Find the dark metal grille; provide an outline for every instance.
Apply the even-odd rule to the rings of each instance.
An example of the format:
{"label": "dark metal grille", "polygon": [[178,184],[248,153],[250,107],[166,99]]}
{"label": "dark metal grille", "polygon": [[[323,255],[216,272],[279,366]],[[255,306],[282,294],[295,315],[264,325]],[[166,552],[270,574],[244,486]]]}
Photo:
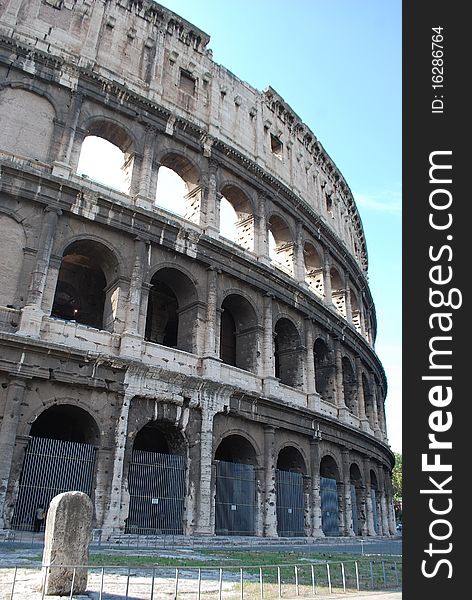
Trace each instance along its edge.
{"label": "dark metal grille", "polygon": [[[78,491],[83,492],[91,496],[92,492],[96,448],[88,444],[45,438],[34,437],[28,443],[19,484],[18,500],[16,504],[12,521],[12,528],[23,530],[33,530],[36,510],[40,507],[46,510],[54,496],[67,491]],[[40,527],[44,529],[45,519]]]}
{"label": "dark metal grille", "polygon": [[339,515],[338,502],[337,483],[335,479],[321,477],[320,480],[321,504],[322,524],[322,529],[326,536],[339,536]]}
{"label": "dark metal grille", "polygon": [[356,488],[354,484],[351,484],[351,500],[352,516],[352,520],[353,532],[357,535],[359,535],[359,527],[358,514],[357,499]]}
{"label": "dark metal grille", "polygon": [[254,535],[255,531],[255,474],[254,467],[250,465],[220,461],[216,462],[216,492],[215,515],[215,529],[217,535]]}
{"label": "dark metal grille", "polygon": [[304,501],[303,478],[301,473],[278,470],[276,472],[277,494],[277,530],[279,535],[287,537],[304,536]]}
{"label": "dark metal grille", "polygon": [[185,457],[178,455],[164,454],[139,450],[133,450],[129,469],[128,484],[130,497],[129,514],[126,524],[126,533],[148,533],[183,534],[183,519],[185,488]]}
{"label": "dark metal grille", "polygon": [[380,533],[380,529],[379,522],[377,506],[377,496],[375,488],[371,488],[372,509],[373,511],[373,519],[375,532],[378,534]]}

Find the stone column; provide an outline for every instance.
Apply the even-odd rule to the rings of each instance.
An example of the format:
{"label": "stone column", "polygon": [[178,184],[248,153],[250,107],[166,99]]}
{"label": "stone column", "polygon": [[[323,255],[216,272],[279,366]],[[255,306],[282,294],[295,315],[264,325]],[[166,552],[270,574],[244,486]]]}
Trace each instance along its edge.
{"label": "stone column", "polygon": [[377,390],[378,394],[378,414],[379,426],[383,439],[387,438],[386,424],[385,415],[385,405],[383,397],[383,391],[381,388]]}
{"label": "stone column", "polygon": [[366,516],[367,535],[372,536],[376,535],[374,524],[373,513],[373,508],[371,494],[370,471],[370,460],[366,457],[363,462],[364,464],[365,493],[366,494],[365,498]]}
{"label": "stone column", "polygon": [[92,13],[89,25],[84,42],[81,49],[81,58],[79,64],[83,66],[84,58],[87,66],[89,66],[96,61],[99,37],[102,30],[102,24],[105,8],[107,4],[106,0],[98,0],[92,4]]}
{"label": "stone column", "polygon": [[307,394],[312,394],[316,392],[315,381],[314,347],[312,323],[309,317],[305,317],[305,330],[306,352],[306,390]]}
{"label": "stone column", "polygon": [[141,356],[142,343],[143,337],[139,332],[140,309],[143,281],[148,261],[148,243],[140,237],[136,237],[134,246],[135,258],[131,277],[125,316],[125,326],[121,341],[120,355],[137,358]]}
{"label": "stone column", "polygon": [[345,273],[345,296],[346,314],[346,318],[349,323],[352,324],[353,322],[352,308],[351,301],[351,292],[349,282],[350,284],[349,274]]}
{"label": "stone column", "polygon": [[336,342],[335,351],[336,379],[336,400],[338,411],[338,415],[340,419],[344,420],[348,419],[349,415],[349,411],[345,403],[344,397],[343,380],[342,357],[342,350],[341,343],[339,340]]}
{"label": "stone column", "polygon": [[377,387],[374,376],[373,372],[370,372],[370,379],[372,391],[372,398],[373,416],[374,434],[376,438],[381,439],[381,433],[379,423],[378,411],[377,396]]}
{"label": "stone column", "polygon": [[203,195],[202,220],[201,224],[204,229],[206,234],[213,237],[218,237],[220,229],[219,208],[219,204],[221,197],[217,191],[217,179],[218,163],[210,159],[208,171],[205,191]]}
{"label": "stone column", "polygon": [[156,192],[156,188],[152,189],[151,185],[154,181],[152,174],[154,166],[154,152],[155,142],[157,134],[157,130],[151,126],[147,126],[145,135],[143,152],[140,171],[139,172],[137,186],[137,195],[135,199],[136,203],[138,204],[144,200],[144,207],[149,209],[149,200],[154,204]]}
{"label": "stone column", "polygon": [[266,197],[262,194],[258,195],[257,218],[255,219],[254,234],[255,238],[254,247],[255,252],[259,261],[269,264],[270,260],[269,256],[268,235],[266,212]]}
{"label": "stone column", "polygon": [[294,251],[294,278],[300,283],[305,283],[305,265],[304,252],[303,235],[303,231],[301,222],[297,222],[296,227],[296,241]]}
{"label": "stone column", "polygon": [[263,333],[262,354],[263,359],[262,362],[263,371],[261,374],[263,378],[274,377],[274,355],[273,332],[272,302],[273,298],[269,293],[263,296],[263,325],[264,329]]}
{"label": "stone column", "polygon": [[213,421],[216,414],[214,392],[210,390],[202,393],[201,412],[200,451],[200,470],[197,488],[197,504],[195,530],[195,534],[210,535],[214,534],[215,528],[215,491],[213,487],[216,483],[213,471]]}
{"label": "stone column", "polygon": [[380,502],[381,510],[381,517],[382,529],[383,535],[389,536],[389,518],[387,498],[387,481],[385,477],[385,472],[383,466],[380,466],[379,471]]}
{"label": "stone column", "polygon": [[331,259],[329,251],[325,248],[324,255],[323,278],[324,288],[324,292],[325,300],[326,304],[331,305],[332,303],[331,273]]}
{"label": "stone column", "polygon": [[363,431],[370,429],[367,418],[366,414],[365,405],[365,392],[363,384],[362,373],[362,366],[360,358],[356,356],[355,360],[358,394],[357,392],[358,406],[358,414],[360,421],[360,426]]}
{"label": "stone column", "polygon": [[310,439],[310,456],[311,484],[312,484],[310,501],[312,518],[312,533],[313,537],[324,537],[325,535],[322,529],[321,508],[320,472],[320,462],[319,439]]}
{"label": "stone column", "polygon": [[217,358],[216,347],[216,326],[217,318],[218,286],[218,270],[214,267],[209,267],[207,270],[207,306],[206,315],[205,334],[204,355],[208,357]]}
{"label": "stone column", "polygon": [[126,449],[128,426],[129,411],[134,392],[127,390],[124,395],[118,418],[115,434],[115,451],[113,461],[113,467],[108,509],[105,514],[103,525],[103,535],[105,539],[111,535],[115,531],[123,529],[124,521],[127,515],[129,507],[122,502],[124,490],[124,483],[123,479],[124,471],[124,461]]}
{"label": "stone column", "polygon": [[10,379],[6,395],[6,401],[0,431],[0,530],[5,527],[5,517],[4,513],[6,501],[6,497],[9,479],[12,466],[12,460],[17,432],[18,425],[21,412],[21,405],[24,399],[26,390],[26,380],[18,377],[14,377]]}
{"label": "stone column", "polygon": [[353,530],[352,501],[351,496],[350,469],[350,459],[349,450],[345,448],[342,452],[343,487],[345,508],[344,513],[344,531],[346,536],[354,536],[355,534]]}
{"label": "stone column", "polygon": [[316,387],[316,379],[314,354],[313,325],[311,319],[305,317],[306,364],[306,382],[307,404],[308,408],[316,411],[320,411],[320,403],[321,401],[320,396],[317,392]]}
{"label": "stone column", "polygon": [[276,504],[277,500],[276,495],[276,468],[277,458],[275,454],[275,428],[270,426],[265,426],[264,431],[264,521],[263,535],[266,537],[277,537],[277,523]]}
{"label": "stone column", "polygon": [[21,321],[19,330],[19,334],[35,337],[39,336],[42,320],[44,314],[41,308],[41,303],[50,259],[54,240],[54,234],[60,214],[62,214],[61,210],[57,208],[47,206],[44,210],[40,233],[38,243],[38,249],[34,269],[31,275],[27,298],[25,306],[22,311]]}
{"label": "stone column", "polygon": [[67,112],[66,120],[58,146],[55,158],[53,165],[52,174],[59,177],[68,178],[72,170],[76,169],[78,165],[72,165],[71,160],[73,144],[83,101],[83,93],[71,91],[71,104]]}

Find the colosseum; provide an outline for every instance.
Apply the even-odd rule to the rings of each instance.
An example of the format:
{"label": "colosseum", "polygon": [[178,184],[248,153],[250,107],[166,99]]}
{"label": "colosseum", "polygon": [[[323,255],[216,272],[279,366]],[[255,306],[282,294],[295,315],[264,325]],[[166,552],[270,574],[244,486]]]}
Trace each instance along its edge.
{"label": "colosseum", "polygon": [[[394,535],[395,531],[391,477],[394,458],[388,444],[385,421],[386,376],[375,352],[376,315],[368,283],[368,260],[362,222],[347,183],[314,134],[272,87],[260,92],[212,60],[208,34],[152,0],[0,0],[0,214],[2,266],[0,272],[0,529],[36,529],[35,512],[63,490],[88,492],[94,503],[94,527],[107,537],[125,534],[157,534],[309,537]],[[118,153],[119,164],[110,184],[89,175],[81,167],[87,142],[95,138]],[[91,162],[105,172],[101,150]],[[174,187],[164,186],[164,179],[176,181]]]}

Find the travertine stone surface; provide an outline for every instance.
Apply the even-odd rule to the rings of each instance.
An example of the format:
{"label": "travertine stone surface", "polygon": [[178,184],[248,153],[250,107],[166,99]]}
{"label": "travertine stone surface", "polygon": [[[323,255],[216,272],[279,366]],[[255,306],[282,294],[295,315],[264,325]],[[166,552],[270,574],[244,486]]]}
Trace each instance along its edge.
{"label": "travertine stone surface", "polygon": [[88,550],[91,532],[93,506],[89,496],[83,493],[71,491],[60,494],[51,501],[47,515],[43,561],[46,572],[43,584],[46,595],[63,595],[70,594],[72,586],[74,594],[85,593],[87,586],[87,569],[83,566],[88,564]]}

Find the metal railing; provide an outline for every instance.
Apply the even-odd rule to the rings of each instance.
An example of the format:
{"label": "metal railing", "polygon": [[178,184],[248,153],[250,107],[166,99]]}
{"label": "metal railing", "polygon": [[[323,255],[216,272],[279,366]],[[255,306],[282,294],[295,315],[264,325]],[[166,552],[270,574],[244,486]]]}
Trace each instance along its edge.
{"label": "metal railing", "polygon": [[[340,594],[358,591],[390,590],[402,588],[402,565],[400,560],[364,560],[354,561],[310,562],[293,565],[234,566],[188,567],[120,567],[114,566],[88,567],[87,594],[99,600],[157,600],[161,598],[177,598],[190,597],[196,600],[219,600],[233,598],[240,600],[256,600],[288,598],[314,598],[320,595]],[[26,597],[30,600],[45,600],[44,584],[47,571],[65,566],[18,566],[0,569],[0,599],[19,600]],[[74,598],[76,592],[73,588],[76,570],[83,567],[67,567],[69,579],[65,587],[69,598]]]}

